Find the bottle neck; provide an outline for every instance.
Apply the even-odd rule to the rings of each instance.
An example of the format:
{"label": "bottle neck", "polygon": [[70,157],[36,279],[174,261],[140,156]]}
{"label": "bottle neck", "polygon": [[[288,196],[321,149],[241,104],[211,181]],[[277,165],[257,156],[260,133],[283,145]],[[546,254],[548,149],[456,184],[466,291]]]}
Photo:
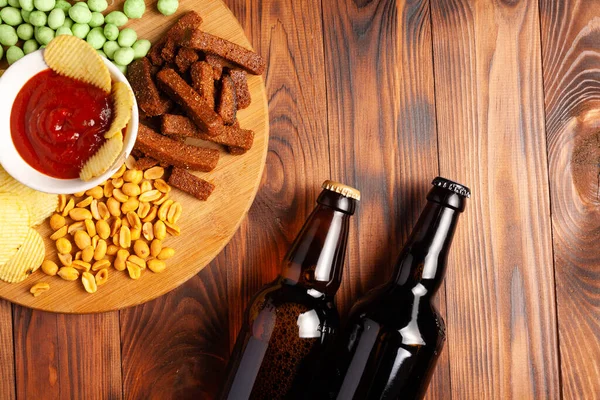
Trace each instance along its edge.
{"label": "bottle neck", "polygon": [[433,201],[429,200],[400,255],[395,268],[394,277],[395,284],[410,290],[419,285],[420,290],[425,289],[428,296],[432,296],[438,289],[441,284],[445,274],[448,253],[454,234],[460,211]]}
{"label": "bottle neck", "polygon": [[319,197],[317,206],[312,212],[299,233],[285,257],[282,264],[281,279],[284,284],[297,285],[307,289],[309,293],[315,297],[332,296],[336,293],[340,286],[348,236],[350,217],[354,211],[356,201],[330,191],[323,191]]}

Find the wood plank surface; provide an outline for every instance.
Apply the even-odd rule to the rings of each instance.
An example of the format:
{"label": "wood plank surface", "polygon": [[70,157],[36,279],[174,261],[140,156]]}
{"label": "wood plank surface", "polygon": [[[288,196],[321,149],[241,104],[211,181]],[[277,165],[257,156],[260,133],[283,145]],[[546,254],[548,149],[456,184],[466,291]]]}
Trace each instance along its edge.
{"label": "wood plank surface", "polygon": [[[338,296],[338,306],[344,313],[367,290],[389,279],[398,255],[425,204],[425,197],[432,179],[439,174],[436,130],[430,6],[428,0],[388,1],[376,1],[358,4],[341,0],[323,2],[323,8],[331,168],[333,178],[354,186],[362,191],[362,200],[352,224],[343,284]],[[450,392],[448,349],[442,353],[428,393],[429,398],[445,398]],[[444,286],[438,293],[437,299],[442,315],[446,314]]]}
{"label": "wood plank surface", "polygon": [[560,398],[555,309],[551,231],[544,121],[538,5],[534,0],[497,1],[433,0],[432,5],[436,98],[441,173],[471,187],[473,195],[461,222],[450,257],[447,279],[448,336],[453,398],[517,399],[536,398]]}
{"label": "wood plank surface", "polygon": [[541,29],[550,181],[555,257],[555,271],[563,399],[600,398],[600,254],[598,247],[600,236],[600,52],[600,2],[566,0],[561,2],[542,0],[540,4]]}
{"label": "wood plank surface", "polygon": [[15,383],[13,335],[12,313],[11,304],[4,300],[0,300],[0,399],[10,400],[15,399]]}

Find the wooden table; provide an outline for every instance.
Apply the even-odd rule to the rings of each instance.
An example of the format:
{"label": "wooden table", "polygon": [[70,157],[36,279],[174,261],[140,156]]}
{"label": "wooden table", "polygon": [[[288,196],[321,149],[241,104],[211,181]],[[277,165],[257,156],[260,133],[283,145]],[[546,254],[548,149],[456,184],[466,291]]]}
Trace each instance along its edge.
{"label": "wooden table", "polygon": [[82,399],[211,398],[218,391],[247,299],[278,273],[278,264],[312,207],[323,179],[337,179],[362,189],[363,199],[352,226],[343,286],[337,300],[343,315],[358,296],[389,278],[394,260],[421,210],[431,179],[438,174],[471,186],[473,195],[462,218],[450,256],[447,278],[437,298],[448,326],[448,340],[429,391],[429,399],[594,399],[600,392],[600,202],[599,198],[600,132],[600,0],[400,0],[396,1],[322,0],[226,0],[258,51],[269,61],[266,76],[271,127],[270,149],[261,189],[246,221],[222,254],[186,284],[159,299],[136,308],[99,315],[70,316],[36,312],[0,301],[0,399]]}

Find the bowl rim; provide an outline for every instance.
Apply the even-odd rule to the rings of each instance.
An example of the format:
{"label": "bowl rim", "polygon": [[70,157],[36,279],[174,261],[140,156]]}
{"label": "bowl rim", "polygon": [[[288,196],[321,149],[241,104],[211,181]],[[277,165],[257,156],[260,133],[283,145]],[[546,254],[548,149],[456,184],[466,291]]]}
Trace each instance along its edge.
{"label": "bowl rim", "polygon": [[[128,124],[125,136],[123,149],[112,166],[103,174],[88,181],[84,181],[78,178],[72,179],[58,179],[45,174],[32,167],[21,157],[13,142],[10,127],[10,118],[15,98],[25,84],[38,73],[49,69],[43,58],[44,49],[40,49],[27,55],[10,66],[0,78],[0,129],[0,164],[8,174],[21,183],[35,190],[55,194],[70,194],[85,191],[99,185],[108,179],[118,170],[132,151],[137,137],[139,122],[139,114],[136,100],[134,95],[131,119]],[[122,72],[108,59],[101,57],[103,61],[108,68],[113,80],[123,82],[132,90],[131,86]]]}

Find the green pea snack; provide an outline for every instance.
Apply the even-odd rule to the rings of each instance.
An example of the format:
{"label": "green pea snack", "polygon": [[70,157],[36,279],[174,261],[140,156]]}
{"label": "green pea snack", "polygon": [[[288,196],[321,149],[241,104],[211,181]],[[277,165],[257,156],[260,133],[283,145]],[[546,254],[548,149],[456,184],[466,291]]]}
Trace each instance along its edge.
{"label": "green pea snack", "polygon": [[25,54],[21,48],[14,46],[10,46],[6,52],[6,57],[9,64],[10,65],[22,58]]}
{"label": "green pea snack", "polygon": [[61,9],[53,9],[48,16],[47,20],[48,26],[52,29],[57,29],[63,25],[65,21],[65,12]]}
{"label": "green pea snack", "polygon": [[65,22],[63,23],[63,27],[71,28],[73,26],[74,22],[70,17],[65,17]]}
{"label": "green pea snack", "polygon": [[92,18],[89,23],[90,27],[94,28],[97,27],[101,27],[104,23],[104,17],[102,13],[98,12],[92,12]]}
{"label": "green pea snack", "polygon": [[50,11],[54,8],[56,4],[56,0],[34,0],[34,6],[37,10],[45,12],[49,12]]}
{"label": "green pea snack", "polygon": [[0,61],[1,61],[3,57],[4,51],[2,46],[0,46]]}
{"label": "green pea snack", "polygon": [[124,28],[120,33],[117,41],[120,47],[132,47],[135,42],[136,42],[137,38],[137,34],[133,29],[129,28]]}
{"label": "green pea snack", "polygon": [[8,25],[2,24],[0,27],[0,44],[6,46],[15,46],[18,41],[18,36],[14,27]]}
{"label": "green pea snack", "polygon": [[106,41],[103,47],[103,50],[105,54],[106,54],[108,58],[113,59],[114,55],[114,54],[120,47],[116,41],[108,40],[110,41]]}
{"label": "green pea snack", "polygon": [[74,22],[82,24],[87,24],[91,21],[92,17],[92,12],[82,3],[77,3],[76,5],[70,8],[68,12],[70,17]]}
{"label": "green pea snack", "polygon": [[130,64],[133,60],[134,58],[134,50],[131,48],[121,48],[114,52],[114,59],[115,63],[120,64],[118,65],[126,66]]}
{"label": "green pea snack", "polygon": [[89,32],[90,32],[90,28],[87,24],[83,24],[75,23],[71,28],[73,35],[81,39],[85,39]]}
{"label": "green pea snack", "polygon": [[32,11],[29,17],[30,22],[29,23],[34,26],[37,27],[41,27],[46,25],[47,21],[47,17],[45,13],[41,11]]}
{"label": "green pea snack", "polygon": [[[4,7],[8,5],[8,4],[7,0],[0,0],[0,7]],[[1,60],[1,56],[0,58]]]}
{"label": "green pea snack", "polygon": [[90,10],[96,12],[100,12],[100,13],[104,12],[107,8],[108,4],[106,0],[88,0],[87,4]]}
{"label": "green pea snack", "polygon": [[7,4],[12,7],[19,8],[20,6],[19,0],[8,0],[8,1],[4,6]]}
{"label": "green pea snack", "polygon": [[120,27],[124,25],[128,22],[128,18],[127,17],[123,12],[117,11],[112,11],[112,12],[108,14],[105,18],[105,22],[108,24],[113,24],[117,26],[118,27]]}
{"label": "green pea snack", "polygon": [[[21,9],[21,14],[22,18],[25,23],[29,23],[29,17],[31,13],[30,11],[27,11],[23,9]],[[0,22],[1,24],[1,19]]]}
{"label": "green pea snack", "polygon": [[55,34],[55,32],[51,29],[47,27],[39,27],[37,31],[37,35],[35,35],[39,43],[43,45],[47,45],[54,38]]}
{"label": "green pea snack", "polygon": [[62,9],[66,14],[71,7],[72,7],[70,3],[65,0],[57,0],[56,2],[55,9]]}
{"label": "green pea snack", "polygon": [[157,5],[157,7],[160,13],[166,16],[170,16],[176,12],[179,6],[179,4],[178,0],[158,0]]}
{"label": "green pea snack", "polygon": [[145,12],[146,8],[144,0],[126,0],[123,7],[123,11],[128,18],[134,19],[138,19],[142,17]]}
{"label": "green pea snack", "polygon": [[117,40],[119,35],[119,30],[117,26],[113,24],[109,23],[107,23],[104,27],[104,33],[105,37],[109,40]]}
{"label": "green pea snack", "polygon": [[125,75],[127,74],[127,66],[120,65],[116,63],[113,63],[121,72],[122,73]]}
{"label": "green pea snack", "polygon": [[29,54],[39,49],[39,45],[35,39],[31,39],[26,41],[25,41],[23,45],[23,50],[25,55]]}
{"label": "green pea snack", "polygon": [[139,59],[145,57],[148,53],[151,47],[151,42],[148,40],[144,39],[140,39],[135,42],[132,47],[134,51],[134,59]]}
{"label": "green pea snack", "polygon": [[0,18],[2,18],[3,23],[12,26],[17,26],[23,22],[23,20],[20,12],[17,8],[11,7],[5,7],[0,10]]}
{"label": "green pea snack", "polygon": [[19,0],[19,4],[21,9],[31,12],[34,8],[34,5],[33,0]]}
{"label": "green pea snack", "polygon": [[105,58],[107,58],[106,54],[102,51],[104,50],[98,49],[96,50],[98,54]]}
{"label": "green pea snack", "polygon": [[97,50],[102,48],[104,44],[106,41],[102,28],[98,27],[94,27],[88,34],[86,40],[93,48]]}
{"label": "green pea snack", "polygon": [[57,29],[55,33],[55,36],[66,35],[72,36],[73,34],[70,28],[65,26],[62,26]]}
{"label": "green pea snack", "polygon": [[32,25],[28,24],[25,23],[18,26],[17,30],[17,34],[20,39],[26,41],[32,38],[34,33],[34,29]]}

